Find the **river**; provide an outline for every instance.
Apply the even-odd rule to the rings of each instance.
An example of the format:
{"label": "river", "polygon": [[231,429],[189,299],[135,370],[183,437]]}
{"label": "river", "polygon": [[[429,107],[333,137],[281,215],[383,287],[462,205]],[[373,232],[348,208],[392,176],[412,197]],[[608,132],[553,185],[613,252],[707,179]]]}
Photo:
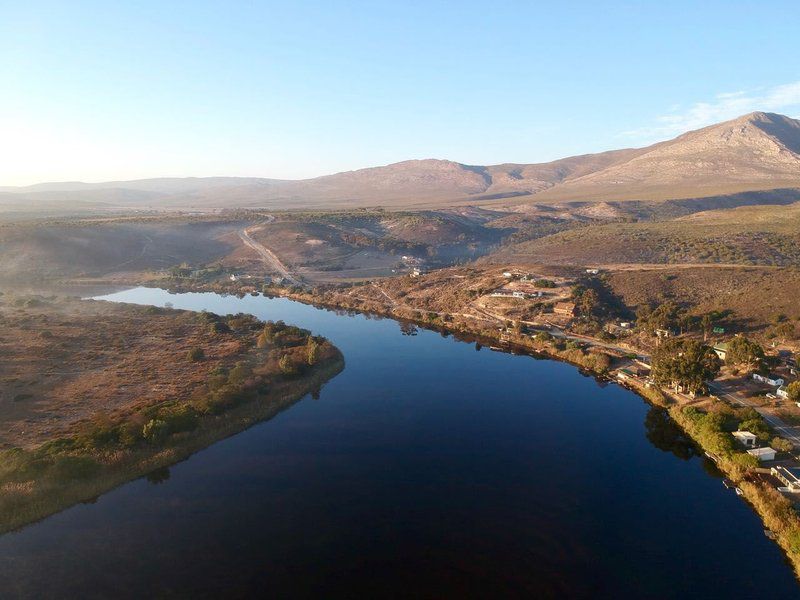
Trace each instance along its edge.
{"label": "river", "polygon": [[760,520],[722,481],[662,413],[622,387],[600,383],[567,364],[496,352],[391,320],[341,314],[286,300],[196,293],[173,295],[163,290],[140,288],[107,295],[105,299],[224,313],[249,312],[263,319],[282,319],[328,337],[343,351],[347,367],[317,394],[306,397],[272,419],[195,454],[186,461],[120,487],[90,503],[76,506],[0,539],[0,589],[2,597],[344,597],[478,597],[663,598],[798,597],[800,590],[779,548],[764,536]]}

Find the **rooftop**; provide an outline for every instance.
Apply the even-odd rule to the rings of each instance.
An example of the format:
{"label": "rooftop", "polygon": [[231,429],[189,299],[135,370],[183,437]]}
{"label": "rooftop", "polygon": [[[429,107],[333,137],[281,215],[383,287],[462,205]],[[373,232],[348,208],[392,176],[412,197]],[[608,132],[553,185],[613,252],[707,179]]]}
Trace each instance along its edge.
{"label": "rooftop", "polygon": [[737,437],[755,438],[756,436],[752,432],[746,431],[736,431],[731,434]]}
{"label": "rooftop", "polygon": [[762,448],[756,448],[747,450],[747,453],[757,457],[769,454],[774,454],[778,452],[770,447],[764,447]]}
{"label": "rooftop", "polygon": [[778,466],[773,468],[773,470],[785,476],[790,479],[800,482],[800,467],[792,467]]}

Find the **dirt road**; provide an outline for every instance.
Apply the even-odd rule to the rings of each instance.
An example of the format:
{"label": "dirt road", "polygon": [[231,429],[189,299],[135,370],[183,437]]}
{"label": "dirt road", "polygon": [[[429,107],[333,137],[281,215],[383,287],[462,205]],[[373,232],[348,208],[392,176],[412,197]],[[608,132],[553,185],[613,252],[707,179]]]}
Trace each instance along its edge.
{"label": "dirt road", "polygon": [[285,279],[295,285],[303,285],[302,281],[291,274],[287,268],[277,256],[271,250],[255,240],[250,235],[247,228],[239,230],[239,236],[244,244],[255,251],[260,257],[270,270],[277,272]]}

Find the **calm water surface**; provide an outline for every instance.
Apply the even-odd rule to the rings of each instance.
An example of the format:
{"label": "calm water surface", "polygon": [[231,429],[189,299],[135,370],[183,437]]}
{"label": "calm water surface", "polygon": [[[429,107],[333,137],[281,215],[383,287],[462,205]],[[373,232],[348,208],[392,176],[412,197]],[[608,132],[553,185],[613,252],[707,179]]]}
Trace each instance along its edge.
{"label": "calm water surface", "polygon": [[759,519],[711,471],[663,416],[622,387],[601,385],[566,364],[493,352],[431,332],[405,335],[396,321],[339,315],[282,299],[224,297],[212,294],[171,295],[161,290],[137,289],[110,295],[108,299],[227,313],[250,312],[264,319],[283,319],[328,337],[343,351],[348,366],[316,398],[306,397],[276,417],[198,453],[182,463],[116,489],[91,504],[80,505],[0,539],[0,597],[12,597],[386,597],[497,597],[702,598],[799,597],[800,589],[778,548],[764,537]]}

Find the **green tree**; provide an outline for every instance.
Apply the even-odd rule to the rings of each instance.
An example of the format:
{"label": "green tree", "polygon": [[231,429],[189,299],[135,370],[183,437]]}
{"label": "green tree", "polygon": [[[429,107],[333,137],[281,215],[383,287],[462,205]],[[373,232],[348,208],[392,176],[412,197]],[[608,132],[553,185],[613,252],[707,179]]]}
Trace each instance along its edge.
{"label": "green tree", "polygon": [[710,315],[704,314],[701,320],[701,325],[703,332],[704,340],[702,341],[706,341],[713,328],[713,323]]}
{"label": "green tree", "polygon": [[600,301],[598,294],[594,289],[586,289],[575,299],[576,307],[581,315],[588,318],[595,316],[599,309]]}
{"label": "green tree", "polygon": [[748,370],[754,370],[760,367],[764,358],[764,350],[758,343],[754,342],[743,336],[737,336],[728,343],[726,354],[726,364],[733,366],[743,366]]}
{"label": "green tree", "polygon": [[311,366],[315,365],[319,360],[320,348],[319,344],[312,338],[309,338],[306,349],[307,360],[307,364]]}
{"label": "green tree", "polygon": [[168,427],[165,421],[158,419],[152,419],[143,426],[142,437],[147,440],[156,443],[164,439],[168,434]]}
{"label": "green tree", "polygon": [[698,341],[689,339],[667,339],[655,352],[652,359],[652,374],[655,381],[660,384],[671,386],[682,386],[690,392],[696,393],[702,390],[706,381],[711,380],[719,373],[721,364],[717,356],[712,349]]}
{"label": "green tree", "polygon": [[694,317],[688,314],[682,314],[679,318],[679,323],[682,334],[689,332],[692,328],[695,321]]}
{"label": "green tree", "polygon": [[243,362],[238,362],[230,371],[228,375],[228,382],[235,385],[240,385],[245,382],[248,378],[252,376],[252,370],[250,366]]}
{"label": "green tree", "polygon": [[281,372],[285,375],[289,376],[297,374],[297,369],[288,354],[284,354],[279,360],[279,368]]}
{"label": "green tree", "polygon": [[788,399],[793,402],[800,402],[800,381],[796,381],[787,385]]}
{"label": "green tree", "polygon": [[651,333],[659,329],[673,329],[678,326],[680,317],[682,312],[679,306],[672,301],[668,301],[651,310],[649,307],[641,307],[637,312],[637,322],[642,329]]}

